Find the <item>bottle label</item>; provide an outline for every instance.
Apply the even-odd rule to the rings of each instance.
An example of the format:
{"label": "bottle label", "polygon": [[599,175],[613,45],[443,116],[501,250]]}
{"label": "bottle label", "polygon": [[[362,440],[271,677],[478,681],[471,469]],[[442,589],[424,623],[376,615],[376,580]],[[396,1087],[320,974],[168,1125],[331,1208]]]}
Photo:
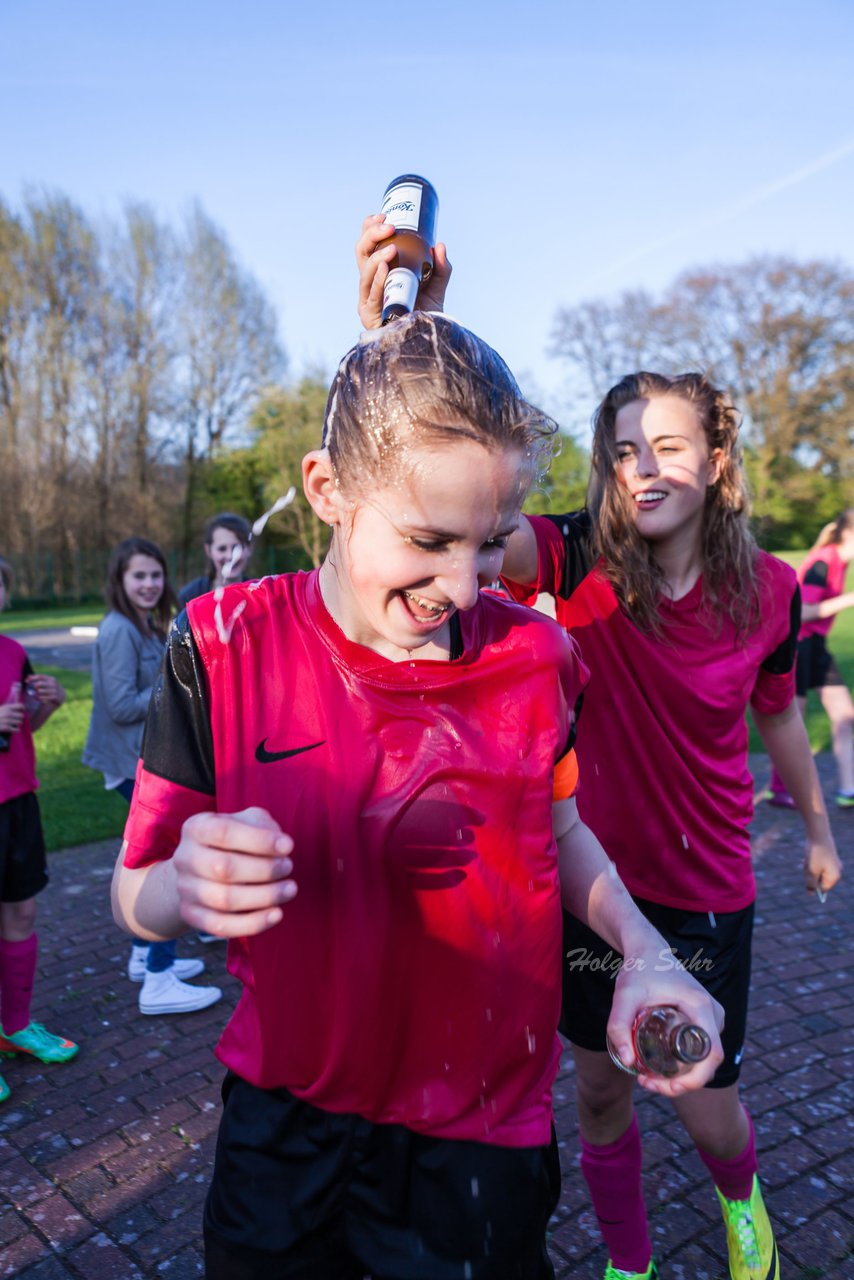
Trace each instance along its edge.
{"label": "bottle label", "polygon": [[415,273],[405,268],[395,268],[389,272],[384,286],[383,301],[384,309],[392,305],[398,305],[404,307],[408,313],[414,309],[420,282]]}
{"label": "bottle label", "polygon": [[418,231],[422,194],[422,188],[419,184],[404,183],[395,186],[386,194],[381,211],[386,221],[399,229]]}

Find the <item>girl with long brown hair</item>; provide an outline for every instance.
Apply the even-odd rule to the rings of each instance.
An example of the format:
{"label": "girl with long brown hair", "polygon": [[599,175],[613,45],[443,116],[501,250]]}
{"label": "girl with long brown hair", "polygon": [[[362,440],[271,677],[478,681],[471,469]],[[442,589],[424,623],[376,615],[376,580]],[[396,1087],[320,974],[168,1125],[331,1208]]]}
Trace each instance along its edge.
{"label": "girl with long brown hair", "polygon": [[[698,958],[694,974],[725,1007],[724,1059],[708,1087],[672,1100],[714,1181],[726,1225],[733,1280],[777,1280],[779,1267],[774,1237],[759,1189],[753,1128],[738,1094],[750,972],[750,950],[755,892],[748,827],[753,813],[753,787],[747,764],[747,705],[768,751],[790,789],[806,825],[805,889],[825,894],[839,879],[840,868],[812,755],[794,697],[793,673],[800,601],[793,569],[756,548],[748,526],[748,500],[738,440],[739,415],[727,396],[699,373],[673,378],[643,371],[620,380],[596,410],[588,509],[564,515],[524,518],[508,543],[502,575],[521,600],[546,592],[555,598],[557,620],[570,630],[591,670],[577,746],[580,772],[579,811],[605,847],[639,906],[683,962]],[[572,1042],[584,1173],[608,1250],[605,1280],[649,1280],[656,1275],[641,1184],[641,1139],[632,1104],[632,1081],[606,1053],[606,1024],[614,990],[615,957],[569,912],[564,921],[564,991],[562,1029]],[[366,328],[376,327],[393,231],[376,216],[366,220],[356,250],[360,271],[360,316]],[[431,281],[431,305],[440,307],[450,272],[444,252]],[[661,963],[676,963],[668,950]]]}
{"label": "girl with long brown hair", "polygon": [[[129,803],[131,799],[149,703],[162,658],[176,601],[164,555],[158,544],[139,536],[125,539],[111,552],[104,595],[109,610],[100,625],[92,662],[92,712],[82,762],[103,774],[106,790],[115,790]],[[129,980],[140,983],[139,1010],[147,1015],[193,1012],[216,1002],[222,996],[219,987],[194,987],[187,981],[204,971],[204,962],[195,958],[177,959],[175,941],[153,943],[135,938],[127,966]]]}

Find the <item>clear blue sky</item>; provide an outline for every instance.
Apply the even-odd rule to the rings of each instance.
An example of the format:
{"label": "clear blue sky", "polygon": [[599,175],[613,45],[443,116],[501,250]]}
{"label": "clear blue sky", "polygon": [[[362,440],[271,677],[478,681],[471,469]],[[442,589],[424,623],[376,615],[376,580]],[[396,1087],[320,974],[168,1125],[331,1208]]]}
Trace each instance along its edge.
{"label": "clear blue sky", "polygon": [[28,185],[64,192],[93,217],[116,215],[127,197],[149,202],[160,216],[176,222],[195,197],[225,230],[239,258],[261,280],[277,309],[292,376],[314,362],[331,369],[358,333],[352,246],[363,214],[375,209],[387,180],[404,170],[423,172],[440,192],[440,229],[456,268],[449,309],[498,348],[516,372],[560,411],[563,371],[545,353],[556,308],[641,285],[658,290],[686,266],[737,261],[759,251],[854,260],[854,3],[844,0],[722,0],[713,5],[631,0],[546,0],[521,3],[442,0],[422,5],[292,0],[152,0],[133,5],[104,0],[0,0],[0,195],[15,208]]}

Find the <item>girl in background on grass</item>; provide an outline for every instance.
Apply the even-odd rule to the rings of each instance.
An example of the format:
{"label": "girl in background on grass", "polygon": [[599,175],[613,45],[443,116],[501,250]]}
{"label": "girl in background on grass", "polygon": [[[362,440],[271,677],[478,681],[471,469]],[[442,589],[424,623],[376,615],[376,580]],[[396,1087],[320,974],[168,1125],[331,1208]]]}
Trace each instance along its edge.
{"label": "girl in background on grass", "polygon": [[[109,611],[100,625],[92,662],[92,712],[82,763],[103,773],[106,790],[116,790],[127,802],[131,800],[149,702],[162,659],[175,600],[164,555],[158,546],[145,538],[130,537],[114,548],[108,567],[105,595]],[[140,984],[139,1011],[146,1015],[189,1012],[207,1007],[222,997],[219,987],[194,987],[185,980],[203,972],[204,962],[198,959],[176,959],[174,941],[151,943],[135,939],[127,967],[129,979]]]}
{"label": "girl in background on grass", "polygon": [[[70,1040],[47,1031],[43,1024],[31,1022],[31,1003],[37,962],[36,895],[46,887],[49,877],[38,801],[33,735],[65,701],[65,689],[51,676],[34,673],[24,648],[11,637],[0,635],[0,1021],[0,1056],[30,1055],[46,1063],[66,1062],[76,1055],[79,1047]],[[10,565],[0,557],[0,612],[8,604],[14,579]],[[0,1075],[0,1103],[11,1094],[7,1081]]]}
{"label": "girl in background on grass", "polygon": [[[796,689],[801,714],[805,716],[808,692],[815,688],[831,724],[832,744],[838,774],[835,801],[838,808],[854,810],[854,701],[827,646],[827,637],[838,614],[854,605],[854,591],[844,592],[847,567],[854,558],[854,508],[849,508],[824,528],[797,572],[803,598],[802,622],[797,645]],[[797,806],[776,770],[766,797],[774,805],[789,808]]]}
{"label": "girl in background on grass", "polygon": [[484,342],[445,317],[419,314],[388,326],[343,358],[327,401],[323,447],[303,459],[303,486],[311,508],[332,530],[330,549],[319,571],[274,576],[193,600],[172,636],[146,729],[141,772],[113,885],[116,919],[151,938],[175,937],[189,925],[229,937],[229,965],[244,993],[217,1049],[229,1072],[205,1227],[207,1280],[371,1276],[376,1280],[543,1280],[553,1276],[544,1231],[558,1194],[557,1150],[551,1122],[551,1088],[559,1060],[561,897],[593,928],[646,966],[626,969],[617,981],[609,1030],[626,1054],[636,1009],[659,1000],[680,1005],[714,1040],[712,1058],[681,1079],[649,1086],[673,1094],[703,1083],[720,1055],[715,1004],[685,972],[655,973],[653,961],[665,943],[632,906],[597,841],[577,817],[572,742],[576,704],[587,677],[571,639],[549,619],[479,589],[495,579],[526,494],[550,452],[555,425],[523,399],[506,365]]}
{"label": "girl in background on grass", "polygon": [[179,603],[182,608],[199,596],[231,583],[242,581],[251,555],[251,526],[244,517],[230,512],[223,512],[212,517],[205,523],[204,548],[208,561],[208,572],[185,585],[179,592]]}
{"label": "girl in background on grass", "polygon": [[[747,764],[747,705],[770,755],[790,788],[807,829],[806,891],[830,891],[841,872],[812,755],[794,698],[794,667],[800,596],[793,570],[757,548],[749,531],[747,491],[738,444],[739,416],[727,397],[697,373],[675,378],[640,372],[625,378],[609,392],[595,414],[588,510],[563,515],[523,518],[509,539],[503,574],[519,599],[534,601],[541,591],[554,596],[557,618],[577,640],[591,673],[578,749],[582,780],[578,810],[610,855],[640,909],[684,962],[700,957],[696,975],[725,1008],[724,1059],[708,1087],[673,1102],[713,1179],[725,1222],[732,1280],[778,1280],[777,1246],[759,1188],[753,1126],[739,1098],[737,1082],[744,1045],[755,890],[748,829],[753,810],[753,787]],[[649,1280],[656,1275],[641,1183],[642,1147],[632,1102],[633,1082],[606,1053],[606,1029],[613,990],[613,956],[570,908],[564,920],[564,995],[561,1028],[572,1042],[584,1173],[609,1254],[605,1280]],[[392,229],[375,215],[367,219],[355,250],[360,272],[360,316],[366,329],[380,325],[383,285],[393,254]],[[440,277],[431,279],[431,305],[439,307],[451,272],[443,251]]]}

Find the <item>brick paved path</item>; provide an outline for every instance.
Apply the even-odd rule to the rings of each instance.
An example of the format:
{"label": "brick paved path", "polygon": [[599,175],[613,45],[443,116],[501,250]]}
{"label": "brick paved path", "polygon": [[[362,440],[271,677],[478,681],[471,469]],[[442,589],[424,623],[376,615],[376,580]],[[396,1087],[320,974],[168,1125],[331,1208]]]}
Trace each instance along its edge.
{"label": "brick paved path", "polygon": [[[182,954],[202,954],[227,994],[221,1006],[183,1017],[141,1018],[136,1010],[137,989],[123,976],[128,947],[110,921],[107,893],[114,847],[100,844],[54,856],[52,885],[40,901],[41,954],[34,1017],[81,1042],[81,1053],[70,1065],[53,1067],[17,1060],[2,1067],[13,1093],[0,1110],[0,1276],[42,1280],[138,1280],[141,1276],[181,1280],[202,1274],[199,1225],[218,1117],[220,1068],[210,1051],[237,989],[224,970],[224,948],[185,940]],[[759,892],[750,1034],[744,1074],[745,1097],[755,1119],[766,1202],[777,1227],[784,1280],[854,1280],[854,1118],[851,1107],[854,968],[851,947],[854,888],[854,812],[833,816],[840,847],[849,854],[849,880],[822,906],[804,897],[799,872],[801,846],[797,816],[762,806],[755,824]],[[670,1280],[719,1280],[727,1275],[722,1224],[710,1181],[667,1104],[641,1094],[638,1109],[645,1138],[645,1177],[656,1251]],[[552,1251],[558,1277],[600,1280],[605,1260],[577,1170],[572,1072],[565,1067],[558,1079],[556,1101],[565,1185],[553,1227]],[[822,758],[821,767],[829,791],[832,765]]]}

